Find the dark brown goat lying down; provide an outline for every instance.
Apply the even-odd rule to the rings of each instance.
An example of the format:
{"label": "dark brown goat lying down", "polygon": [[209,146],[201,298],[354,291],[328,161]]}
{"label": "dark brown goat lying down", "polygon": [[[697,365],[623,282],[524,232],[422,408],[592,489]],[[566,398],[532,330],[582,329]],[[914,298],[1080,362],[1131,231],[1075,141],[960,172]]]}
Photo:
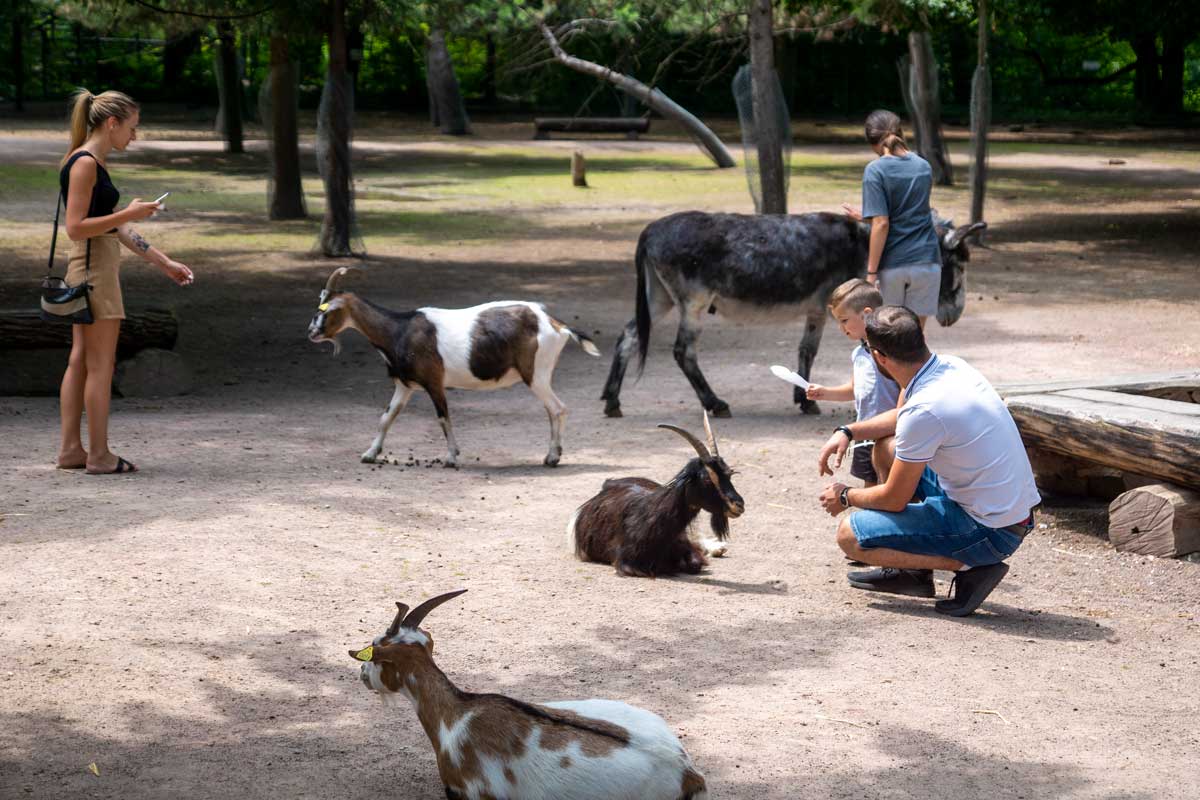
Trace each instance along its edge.
{"label": "dark brown goat lying down", "polygon": [[[634,477],[605,480],[600,492],[577,509],[567,527],[568,537],[577,557],[583,560],[611,564],[623,575],[650,577],[682,573],[697,574],[707,563],[704,549],[687,536],[692,522],[701,509],[710,512],[712,530],[719,541],[727,540],[728,520],[744,513],[744,501],[731,484],[732,471],[720,456],[706,412],[704,422],[708,440],[708,447],[687,431],[671,425],[657,426],[676,432],[691,444],[697,453],[669,483],[662,485],[648,479]],[[723,555],[724,547],[708,550],[711,555]]]}

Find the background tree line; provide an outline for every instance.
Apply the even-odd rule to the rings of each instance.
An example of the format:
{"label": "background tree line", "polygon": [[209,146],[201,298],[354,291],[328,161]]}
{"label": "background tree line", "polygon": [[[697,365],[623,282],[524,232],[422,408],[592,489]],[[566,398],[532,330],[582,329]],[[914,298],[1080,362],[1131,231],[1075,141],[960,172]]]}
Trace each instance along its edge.
{"label": "background tree line", "polygon": [[[244,114],[256,115],[255,98],[269,71],[272,33],[287,33],[289,60],[296,65],[300,108],[317,108],[329,60],[328,3],[238,0],[139,4],[130,0],[74,2],[11,0],[0,11],[9,56],[0,62],[0,96],[10,104],[61,99],[75,86],[119,87],[142,100],[216,107],[222,33],[230,37],[244,91]],[[1142,121],[1173,121],[1200,111],[1200,4],[1173,0],[1065,0],[1053,3],[995,0],[990,50],[995,117],[1012,120],[1094,115]],[[430,107],[427,47],[432,34],[441,34],[463,97],[472,108],[613,115],[642,113],[619,92],[582,74],[530,62],[530,37],[520,34],[522,3],[451,1],[439,3],[349,0],[345,7],[347,62],[357,108],[419,112]],[[865,0],[817,4],[779,2],[775,61],[790,109],[797,115],[856,115],[875,106],[903,106],[894,64],[908,49],[904,36],[915,11],[930,32],[944,113],[953,120],[966,117],[975,62],[974,3],[949,0]],[[735,109],[729,81],[746,58],[745,40],[727,30],[698,30],[694,16],[662,12],[663,3],[646,0],[638,3],[558,4],[557,12],[633,14],[637,25],[617,25],[579,40],[579,56],[660,84],[678,103],[699,114],[733,114]],[[850,21],[845,24],[787,33],[789,13],[809,19]],[[161,13],[151,7],[182,9],[209,16]],[[734,8],[738,3],[691,4]],[[546,13],[545,5],[525,12]]]}

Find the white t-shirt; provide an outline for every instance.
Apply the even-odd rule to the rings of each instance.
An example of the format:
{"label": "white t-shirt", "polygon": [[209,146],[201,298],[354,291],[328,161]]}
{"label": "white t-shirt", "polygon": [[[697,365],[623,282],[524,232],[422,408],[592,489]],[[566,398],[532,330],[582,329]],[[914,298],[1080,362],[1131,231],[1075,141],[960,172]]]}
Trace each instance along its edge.
{"label": "white t-shirt", "polygon": [[905,403],[898,412],[895,442],[897,459],[907,462],[926,463],[936,473],[947,496],[961,506],[974,519],[987,527],[1000,528],[1025,520],[1031,509],[1041,501],[1028,458],[1015,423],[998,394],[981,374],[958,357],[933,355],[914,377],[907,390]]}
{"label": "white t-shirt", "polygon": [[897,406],[900,389],[897,383],[880,372],[871,354],[860,343],[852,353],[854,400],[857,420],[866,420],[885,412],[894,410]]}

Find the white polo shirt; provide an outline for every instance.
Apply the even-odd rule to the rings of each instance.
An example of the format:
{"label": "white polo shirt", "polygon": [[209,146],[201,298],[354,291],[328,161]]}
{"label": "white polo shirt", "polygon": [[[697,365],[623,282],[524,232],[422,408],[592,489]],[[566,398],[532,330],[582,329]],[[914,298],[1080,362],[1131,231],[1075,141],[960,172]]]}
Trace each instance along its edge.
{"label": "white polo shirt", "polygon": [[1000,528],[1025,520],[1033,507],[1041,502],[1029,460],[1015,423],[998,394],[979,372],[958,357],[932,355],[907,386],[905,403],[898,412],[895,441],[897,458],[905,462],[926,463],[935,472],[946,495],[961,506],[973,519],[988,527]]}

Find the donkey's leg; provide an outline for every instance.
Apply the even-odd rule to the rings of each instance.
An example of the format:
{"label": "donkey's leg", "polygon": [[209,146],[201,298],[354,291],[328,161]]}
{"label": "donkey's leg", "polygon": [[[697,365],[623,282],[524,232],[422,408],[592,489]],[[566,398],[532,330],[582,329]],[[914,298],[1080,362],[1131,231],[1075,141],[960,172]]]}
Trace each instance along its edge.
{"label": "donkey's leg", "polygon": [[675,359],[694,389],[704,408],[716,417],[730,417],[729,405],[717,397],[703,375],[697,362],[696,344],[701,328],[702,315],[711,303],[711,298],[693,298],[689,304],[680,308],[680,322],[674,348]]}
{"label": "donkey's leg", "polygon": [[[798,349],[798,375],[808,380],[820,344],[826,317],[826,311],[818,306],[808,309],[805,321],[805,330]],[[794,387],[794,402],[800,405],[803,413],[808,414],[820,414],[820,409],[816,402],[808,399],[805,390],[799,387]]]}
{"label": "donkey's leg", "polygon": [[[632,319],[627,324],[618,339],[614,351],[613,360],[601,398],[605,403],[605,415],[614,418],[622,416],[619,397],[623,381],[629,362],[637,353],[639,342],[636,319]],[[649,302],[651,323],[655,322],[673,307],[673,303],[669,295],[655,276],[650,290],[651,294]]]}
{"label": "donkey's leg", "polygon": [[379,428],[377,435],[368,450],[362,454],[361,461],[365,463],[374,463],[382,448],[384,440],[397,415],[404,409],[414,392],[414,388],[407,387],[398,379],[394,379],[395,385],[394,393],[388,407],[380,419]]}

